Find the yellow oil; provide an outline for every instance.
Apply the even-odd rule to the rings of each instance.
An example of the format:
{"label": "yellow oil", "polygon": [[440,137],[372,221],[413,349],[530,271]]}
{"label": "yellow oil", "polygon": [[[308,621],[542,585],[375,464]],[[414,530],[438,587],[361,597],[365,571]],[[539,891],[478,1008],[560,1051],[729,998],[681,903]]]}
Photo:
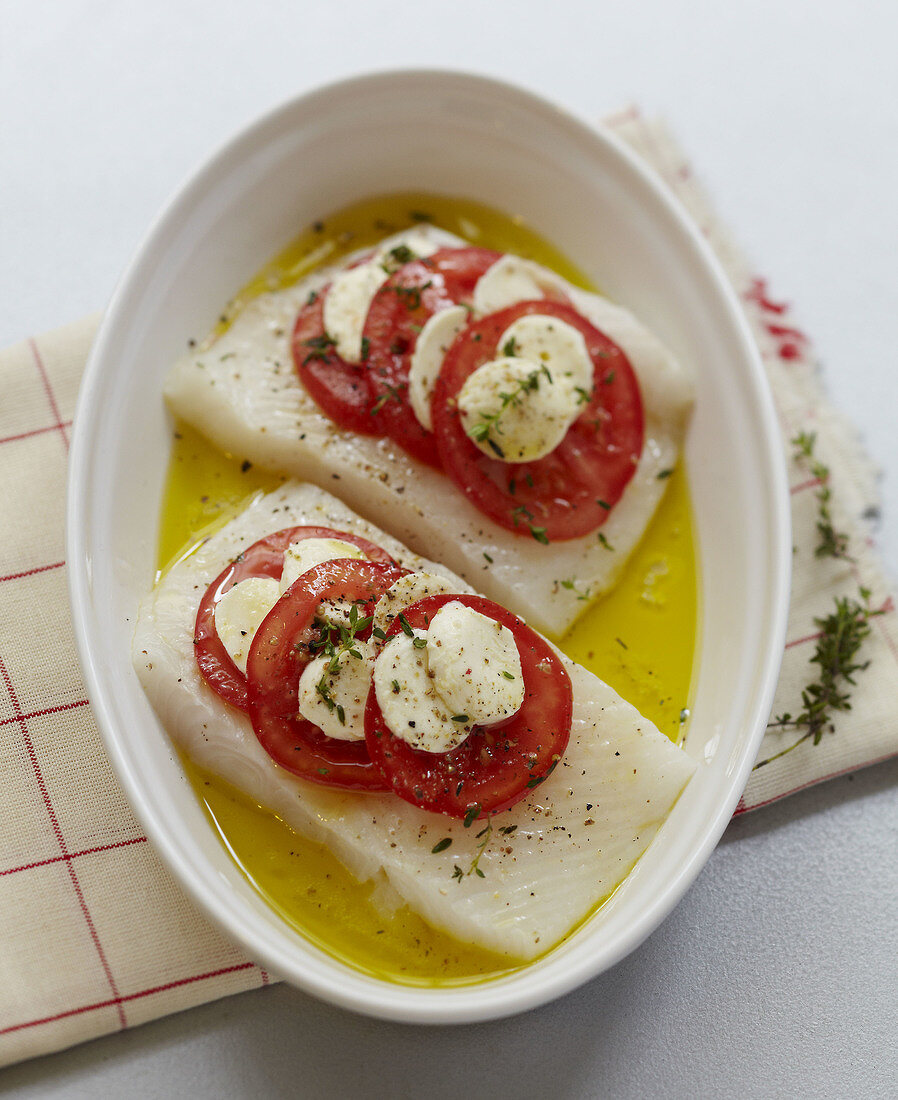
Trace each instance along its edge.
{"label": "yellow oil", "polygon": [[[330,955],[369,975],[411,985],[457,985],[501,976],[525,964],[462,943],[430,926],[406,907],[388,915],[372,896],[373,885],[359,883],[328,850],[296,834],[284,822],[217,778],[184,761],[186,773],[220,837],[248,880],[289,925]],[[663,502],[614,590],[590,608],[558,643],[570,657],[596,673],[676,741],[682,735],[694,663],[697,613],[696,565],[688,487],[679,467],[671,476]],[[579,285],[590,286],[579,271],[521,221],[468,200],[418,194],[379,197],[334,213],[308,228],[239,292],[229,305],[222,326],[258,293],[291,284],[322,264],[425,219],[479,245],[524,254],[552,268]],[[281,480],[256,470],[239,455],[222,454],[186,425],[177,426],[162,511],[158,558],[161,569],[186,552],[198,539],[231,517],[254,492],[274,488]]]}

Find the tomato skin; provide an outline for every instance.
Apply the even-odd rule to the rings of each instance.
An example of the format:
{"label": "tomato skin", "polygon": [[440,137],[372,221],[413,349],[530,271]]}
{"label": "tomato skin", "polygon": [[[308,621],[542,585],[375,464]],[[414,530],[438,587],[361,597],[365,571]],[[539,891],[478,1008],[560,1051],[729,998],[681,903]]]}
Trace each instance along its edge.
{"label": "tomato skin", "polygon": [[[509,611],[481,596],[444,594],[425,598],[405,609],[404,615],[411,627],[424,629],[441,606],[455,600],[503,624],[513,632],[521,660],[525,689],[523,706],[511,719],[491,727],[476,727],[462,744],[447,754],[434,754],[415,749],[393,734],[385,724],[373,687],[369,692],[365,717],[366,742],[371,759],[389,781],[390,787],[399,797],[419,807],[456,818],[465,818],[476,805],[480,817],[510,808],[550,772],[567,747],[573,715],[573,689],[564,665],[549,643]],[[403,628],[397,617],[388,632],[388,638]]]}
{"label": "tomato skin", "polygon": [[[644,412],[637,378],[624,352],[568,304],[545,299],[516,304],[470,324],[449,349],[435,387],[431,407],[435,437],[443,469],[481,512],[504,528],[531,538],[531,528],[544,528],[546,539],[560,541],[588,535],[602,526],[635,472],[644,443]],[[483,453],[466,435],[456,405],[456,397],[469,376],[484,363],[497,357],[500,337],[515,320],[527,314],[550,314],[580,330],[594,364],[592,395],[558,447],[540,460],[522,463],[506,463]]]}
{"label": "tomato skin", "polygon": [[200,603],[195,621],[194,638],[195,655],[200,672],[207,685],[229,704],[243,711],[248,711],[247,680],[232,661],[218,635],[214,618],[215,606],[226,592],[238,582],[253,577],[268,577],[280,581],[283,568],[283,554],[292,542],[305,538],[335,538],[354,544],[373,560],[395,565],[393,559],[381,547],[357,535],[320,526],[296,526],[275,532],[254,543],[229,564],[209,586]]}
{"label": "tomato skin", "polygon": [[355,364],[344,361],[329,342],[324,323],[324,303],[330,288],[329,284],[303,305],[296,318],[291,345],[294,366],[301,383],[322,411],[341,428],[359,434],[377,435],[382,433],[370,412],[373,402],[367,363]]}
{"label": "tomato skin", "polygon": [[386,790],[390,787],[371,761],[365,741],[343,741],[326,736],[315,724],[297,715],[298,680],[312,657],[302,640],[309,638],[321,600],[366,601],[359,609],[360,618],[370,615],[377,597],[408,571],[393,563],[343,559],[319,564],[302,575],[284,594],[258,629],[250,648],[247,664],[249,714],[256,737],[272,759],[291,773],[318,784],[358,790]]}
{"label": "tomato skin", "polygon": [[369,382],[372,396],[371,415],[381,434],[388,435],[414,457],[436,468],[441,466],[434,437],[417,420],[408,398],[408,375],[418,333],[432,315],[455,304],[470,304],[478,280],[501,256],[500,252],[479,248],[441,248],[429,257],[404,264],[382,285],[373,299],[364,328],[364,336],[369,342]]}

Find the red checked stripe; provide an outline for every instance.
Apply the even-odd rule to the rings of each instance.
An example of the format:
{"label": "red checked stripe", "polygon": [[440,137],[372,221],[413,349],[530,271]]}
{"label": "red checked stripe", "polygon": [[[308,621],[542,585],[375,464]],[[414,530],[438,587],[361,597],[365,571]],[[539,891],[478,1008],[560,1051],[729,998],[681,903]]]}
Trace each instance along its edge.
{"label": "red checked stripe", "polygon": [[71,426],[72,421],[68,420],[55,424],[0,438],[0,445],[7,443],[25,439],[49,432],[67,428]]}
{"label": "red checked stripe", "polygon": [[63,561],[59,561],[27,570],[3,576],[0,576],[0,582],[9,581],[20,579],[51,570],[63,567],[66,563]]}
{"label": "red checked stripe", "polygon": [[0,727],[11,724],[59,713],[89,705],[88,700],[84,699],[65,704],[62,704],[36,711],[31,712],[0,720]]}
{"label": "red checked stripe", "polygon": [[18,722],[23,741],[46,809],[83,916],[102,967],[117,1006],[120,1025],[123,1030],[128,1025],[118,990],[88,907],[76,872],[62,834],[34,748],[26,720],[5,664],[0,658],[0,671]]}
{"label": "red checked stripe", "polygon": [[821,478],[811,478],[790,488],[790,494],[794,495],[806,490],[824,484]]}
{"label": "red checked stripe", "polygon": [[69,442],[66,423],[62,420],[54,392],[41,355],[35,340],[31,337],[29,344],[48,399],[55,422],[54,427],[60,431],[67,451]]}
{"label": "red checked stripe", "polygon": [[[0,1030],[1,1035],[53,1022],[99,1009],[115,1006],[121,1011],[122,1004],[181,987],[228,974],[255,968],[255,963],[246,962],[204,973],[176,980],[165,984],[145,989],[138,992],[81,1006],[52,1015],[9,1026]],[[263,978],[262,984],[267,984]]]}
{"label": "red checked stripe", "polygon": [[4,870],[0,870],[0,877],[67,860],[72,860],[82,856],[93,854],[146,842],[148,837],[142,836],[126,840],[103,845],[18,866]]}

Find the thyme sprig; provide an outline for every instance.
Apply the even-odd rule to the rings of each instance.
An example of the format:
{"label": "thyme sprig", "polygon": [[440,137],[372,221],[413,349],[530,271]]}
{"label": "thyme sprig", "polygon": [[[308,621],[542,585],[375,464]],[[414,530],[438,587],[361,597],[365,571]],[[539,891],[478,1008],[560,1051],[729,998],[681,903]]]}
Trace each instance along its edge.
{"label": "thyme sprig", "polygon": [[509,408],[518,406],[526,394],[538,391],[541,377],[545,377],[551,384],[553,380],[551,373],[545,365],[541,365],[521,379],[508,392],[499,392],[500,404],[498,409],[492,412],[482,412],[478,420],[466,429],[467,434],[474,442],[481,443],[485,441],[499,458],[504,458],[504,453],[498,443],[491,437],[491,433],[502,435],[501,418]]}
{"label": "thyme sprig", "polygon": [[813,478],[819,482],[816,498],[818,510],[817,519],[818,544],[815,549],[815,557],[830,557],[849,561],[853,560],[848,553],[848,535],[835,529],[830,511],[832,492],[829,482],[830,478],[830,469],[815,456],[816,433],[809,433],[802,431],[795,435],[790,441],[795,450],[792,456],[796,462],[802,463],[807,467]]}
{"label": "thyme sprig", "polygon": [[[474,837],[480,841],[478,845],[474,856],[467,870],[463,870],[458,864],[454,865],[452,878],[460,882],[465,877],[473,874],[480,878],[485,878],[485,874],[478,864],[488,844],[492,834],[492,818],[488,816],[486,820],[486,825]],[[480,815],[482,807],[478,804],[473,804],[468,810],[464,819],[464,828],[470,828]]]}
{"label": "thyme sprig", "polygon": [[870,662],[857,660],[862,644],[871,632],[870,619],[883,613],[883,609],[870,608],[870,590],[863,587],[859,591],[860,601],[847,596],[834,598],[835,609],[827,615],[813,620],[821,631],[810,664],[818,666],[818,675],[802,692],[802,710],[794,716],[788,712],[778,716],[768,724],[768,729],[790,729],[803,731],[798,739],[786,748],[755,764],[755,770],[785,755],[810,738],[816,746],[827,730],[832,731],[834,714],[851,710],[851,687],[855,687],[857,674],[867,668]]}
{"label": "thyme sprig", "polygon": [[[329,658],[315,689],[324,702],[330,712],[336,711],[339,722],[345,724],[345,709],[333,699],[329,681],[338,671],[341,658],[347,653],[356,659],[363,660],[363,655],[357,648],[357,635],[372,624],[373,616],[359,617],[359,603],[353,603],[350,609],[347,623],[326,623],[321,641],[314,646],[320,651],[317,655],[323,655]],[[338,639],[335,643],[334,634]]]}

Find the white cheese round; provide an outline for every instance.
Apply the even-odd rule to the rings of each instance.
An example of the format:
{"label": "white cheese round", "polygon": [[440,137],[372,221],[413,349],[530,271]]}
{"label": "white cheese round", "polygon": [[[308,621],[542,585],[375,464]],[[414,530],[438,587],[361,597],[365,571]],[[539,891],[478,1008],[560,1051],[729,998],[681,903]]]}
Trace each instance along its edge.
{"label": "white cheese round", "polygon": [[383,647],[374,664],[373,681],[376,697],[386,724],[393,734],[417,749],[433,753],[446,753],[461,744],[471,731],[472,723],[448,709],[434,688],[427,664],[427,632],[414,629],[412,637],[403,632],[391,638]]}
{"label": "white cheese round", "polygon": [[252,577],[241,581],[232,586],[215,605],[214,618],[217,633],[235,666],[245,675],[248,653],[255,633],[280,596],[280,587],[276,579],[265,577]]}
{"label": "white cheese round", "polygon": [[519,710],[524,700],[524,685],[519,652],[512,632],[505,626],[456,600],[442,607],[431,621],[427,637],[427,665],[433,679],[433,686],[452,714],[466,714],[474,725],[488,725],[507,719]]}
{"label": "white cheese round", "polygon": [[378,599],[373,612],[373,628],[387,632],[397,614],[414,603],[429,596],[445,593],[457,593],[458,588],[439,576],[422,571],[407,574],[400,578]]}
{"label": "white cheese round", "polygon": [[306,538],[293,541],[284,553],[283,566],[280,588],[282,594],[303,573],[321,563],[336,559],[363,559],[367,557],[360,548],[344,540],[329,538]]}
{"label": "white cheese round", "polygon": [[324,330],[334,343],[338,355],[346,362],[358,363],[362,361],[362,335],[365,322],[373,297],[389,276],[376,258],[368,262],[342,272],[335,278],[326,295],[324,305]]}
{"label": "white cheese round", "polygon": [[369,261],[341,272],[334,280],[325,298],[323,315],[325,332],[334,341],[337,352],[345,362],[360,363],[363,357],[362,338],[365,322],[374,296],[391,274],[410,258],[409,252],[416,258],[431,255],[439,246],[422,231],[414,230],[392,239],[390,245],[379,249]]}
{"label": "white cheese round", "polygon": [[512,323],[503,334],[499,342],[500,349],[511,347],[515,356],[546,366],[551,373],[554,387],[588,393],[592,388],[594,369],[583,334],[575,327],[556,317],[546,314],[526,314]]}
{"label": "white cheese round", "polygon": [[458,394],[458,406],[464,430],[483,453],[506,462],[523,462],[536,460],[550,453],[559,445],[591,394],[592,364],[582,334],[572,326],[550,315],[534,314],[518,318],[503,334],[498,345],[503,355],[483,364],[469,376]]}
{"label": "white cheese round", "polygon": [[470,312],[462,306],[452,306],[431,316],[418,335],[411,359],[409,374],[409,398],[414,414],[425,429],[432,432],[430,399],[446,353],[458,334],[466,326]]}
{"label": "white cheese round", "polygon": [[342,740],[360,740],[364,738],[364,712],[370,685],[375,648],[369,642],[357,641],[354,648],[362,657],[356,657],[350,652],[342,652],[338,658],[336,671],[326,672],[331,659],[325,655],[317,657],[308,663],[299,679],[298,710],[300,715],[320,727],[327,736]]}
{"label": "white cheese round", "polygon": [[566,283],[553,272],[533,262],[511,254],[505,254],[479,278],[473,296],[473,306],[476,313],[481,316],[503,309],[522,301],[536,300],[548,296],[565,296]]}

